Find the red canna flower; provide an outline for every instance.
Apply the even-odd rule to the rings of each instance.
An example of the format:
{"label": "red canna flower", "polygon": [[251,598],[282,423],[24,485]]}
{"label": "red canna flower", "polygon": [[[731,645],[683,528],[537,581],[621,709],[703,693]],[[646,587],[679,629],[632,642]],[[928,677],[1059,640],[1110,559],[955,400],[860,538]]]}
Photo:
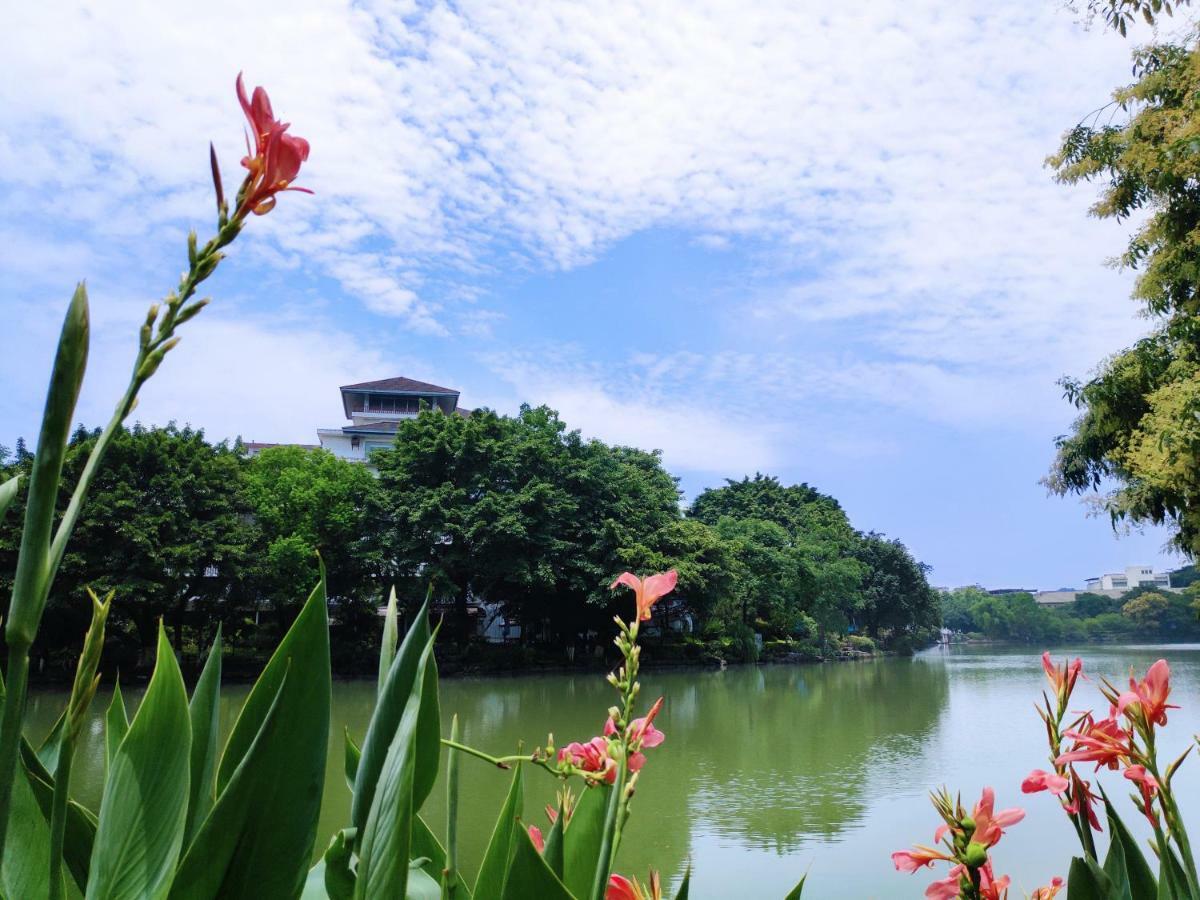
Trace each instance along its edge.
{"label": "red canna flower", "polygon": [[1057,773],[1035,769],[1022,781],[1021,788],[1023,793],[1031,793],[1046,791],[1056,795],[1061,794],[1068,790],[1070,783],[1069,779]]}
{"label": "red canna flower", "polygon": [[979,895],[982,900],[1003,900],[1007,895],[1007,889],[1011,881],[1009,876],[995,877],[990,860],[980,868],[980,888]]}
{"label": "red canna flower", "polygon": [[651,870],[649,884],[642,884],[636,878],[628,879],[623,876],[614,873],[610,877],[605,896],[605,900],[661,900],[662,892],[659,874]]}
{"label": "red canna flower", "polygon": [[1098,722],[1094,721],[1089,713],[1079,729],[1068,729],[1063,736],[1073,739],[1076,743],[1070,752],[1060,754],[1055,761],[1056,766],[1072,762],[1095,762],[1097,771],[1103,766],[1113,769],[1118,769],[1121,759],[1129,755],[1131,735],[1111,716]]}
{"label": "red canna flower", "polygon": [[309,143],[304,139],[286,134],[289,124],[276,120],[266,91],[261,87],[255,87],[252,97],[248,99],[241,72],[237,79],[237,95],[254,134],[253,147],[248,140],[248,153],[241,163],[249,172],[239,195],[241,201],[234,218],[240,218],[251,212],[262,216],[275,206],[275,195],[280,192],[290,190],[312,193],[311,190],[291,185],[309,154]]}
{"label": "red canna flower", "polygon": [[545,846],[543,834],[537,826],[530,824],[527,828],[530,839],[539,853],[544,853]]}
{"label": "red canna flower", "polygon": [[1166,702],[1170,692],[1170,670],[1166,659],[1158,659],[1149,669],[1145,678],[1140,682],[1130,677],[1130,690],[1121,694],[1118,699],[1117,712],[1122,715],[1130,705],[1137,705],[1146,719],[1147,723],[1165,726],[1167,722],[1166,710],[1179,707]]}
{"label": "red canna flower", "polygon": [[638,621],[647,621],[651,619],[651,608],[659,599],[672,591],[677,584],[677,571],[672,570],[650,576],[643,580],[629,572],[622,573],[610,586],[610,590],[615,590],[618,585],[625,585],[635,591]]}
{"label": "red canna flower", "polygon": [[986,847],[991,847],[999,841],[1003,833],[1003,829],[1010,827],[1023,819],[1025,814],[1021,808],[1010,808],[994,813],[994,792],[992,788],[984,787],[980,801],[974,807],[975,830],[971,837],[971,842],[980,844]]}
{"label": "red canna flower", "polygon": [[1159,784],[1155,776],[1146,770],[1144,766],[1138,764],[1127,767],[1123,773],[1125,778],[1137,784],[1142,796],[1144,813],[1152,825],[1157,825],[1157,819],[1154,813],[1152,803],[1154,796],[1159,792]]}

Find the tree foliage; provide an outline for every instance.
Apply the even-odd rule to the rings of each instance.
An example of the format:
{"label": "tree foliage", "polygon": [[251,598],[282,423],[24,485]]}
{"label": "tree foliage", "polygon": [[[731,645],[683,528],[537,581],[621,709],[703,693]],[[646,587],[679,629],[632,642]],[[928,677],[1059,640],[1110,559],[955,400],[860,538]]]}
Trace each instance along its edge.
{"label": "tree foliage", "polygon": [[[1185,44],[1156,44],[1134,51],[1135,82],[1115,92],[1111,103],[1072,129],[1051,161],[1060,182],[1098,182],[1102,191],[1091,211],[1096,217],[1122,220],[1136,215],[1139,222],[1117,264],[1138,271],[1133,295],[1156,325],[1151,335],[1105,361],[1089,380],[1063,379],[1064,394],[1081,412],[1070,433],[1057,439],[1058,454],[1046,482],[1056,493],[1104,491],[1097,502],[1117,522],[1168,524],[1178,548],[1191,555],[1200,549],[1200,348],[1197,318],[1200,308],[1200,202],[1200,121],[1193,99],[1200,90],[1200,52],[1194,38]],[[1125,116],[1114,125],[1112,116]]]}

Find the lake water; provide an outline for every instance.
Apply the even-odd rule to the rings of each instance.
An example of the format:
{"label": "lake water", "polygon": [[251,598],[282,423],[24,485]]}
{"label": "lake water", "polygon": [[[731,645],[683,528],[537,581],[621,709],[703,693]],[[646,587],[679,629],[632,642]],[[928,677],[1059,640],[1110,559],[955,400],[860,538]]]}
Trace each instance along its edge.
{"label": "lake water", "polygon": [[[1046,768],[1044,732],[1032,706],[1045,684],[1037,652],[978,647],[927,651],[911,659],[646,674],[642,697],[666,696],[666,705],[657,722],[667,741],[648,753],[617,870],[641,876],[653,865],[674,885],[690,859],[693,870],[692,898],[781,897],[808,871],[807,896],[817,898],[921,897],[931,877],[894,872],[889,853],[917,841],[929,844],[938,821],[928,801],[927,790],[945,783],[973,804],[984,784],[996,787],[998,806],[1023,805],[1028,817],[1009,832],[995,851],[997,871],[1013,875],[1014,896],[1022,896],[1057,874],[1065,877],[1070,855],[1077,849],[1073,830],[1048,794],[1022,796],[1018,784],[1032,767]],[[464,741],[499,755],[541,744],[552,731],[559,746],[598,734],[614,694],[600,675],[560,675],[445,680],[441,685],[443,714],[458,713]],[[1054,653],[1084,656],[1086,673],[1116,680],[1165,656],[1172,666],[1173,700],[1184,708],[1173,712],[1162,751],[1175,756],[1200,728],[1200,645],[1058,648]],[[329,765],[320,842],[348,820],[350,796],[342,775],[342,732],[345,725],[361,741],[372,709],[374,682],[335,682]],[[473,758],[462,759],[459,851],[464,868],[474,873],[493,825],[510,777]],[[101,691],[75,767],[74,792],[90,805],[98,803],[103,765],[102,713],[110,697]],[[1200,835],[1200,760],[1189,759],[1176,781],[1194,832]],[[559,783],[536,768],[525,777],[526,818],[537,822]],[[61,709],[66,694],[44,690],[30,697],[31,730],[40,738]],[[436,832],[443,831],[444,791],[439,786],[423,811]],[[225,690],[224,727],[229,728],[247,688],[236,685]],[[1102,705],[1095,683],[1079,683],[1075,707]],[[1126,793],[1119,773],[1104,773],[1110,796]],[[1122,815],[1136,831],[1138,817],[1130,805]],[[138,693],[125,692],[131,707]]]}

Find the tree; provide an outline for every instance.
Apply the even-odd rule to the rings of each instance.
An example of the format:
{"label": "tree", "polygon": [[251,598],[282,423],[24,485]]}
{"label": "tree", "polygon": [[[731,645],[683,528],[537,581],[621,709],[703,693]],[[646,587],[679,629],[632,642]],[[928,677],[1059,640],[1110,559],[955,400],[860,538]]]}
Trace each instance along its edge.
{"label": "tree", "polygon": [[885,634],[937,628],[942,620],[936,592],[929,586],[926,575],[929,567],[918,562],[902,542],[871,532],[861,536],[855,555],[865,568],[862,590],[863,602],[861,615],[863,628],[877,639]]}
{"label": "tree", "polygon": [[[227,444],[209,444],[201,431],[171,425],[162,429],[136,426],[118,432],[96,477],[49,600],[42,635],[43,649],[75,645],[90,616],[84,587],[116,592],[109,632],[119,634],[123,625],[131,625],[137,646],[145,652],[154,647],[160,616],[174,628],[176,646],[181,646],[184,626],[192,622],[200,626],[199,642],[206,643],[217,620],[231,616],[245,599],[255,527],[242,489],[245,461]],[[64,468],[62,498],[69,496],[99,433],[79,429],[73,434]],[[23,509],[8,514],[0,534],[0,578],[11,579]]]}
{"label": "tree", "polygon": [[318,553],[327,568],[330,599],[350,601],[380,595],[379,571],[382,565],[381,550],[371,534],[369,515],[378,484],[366,467],[337,458],[327,451],[284,445],[264,450],[250,460],[245,473],[245,492],[261,532],[262,554],[259,571],[264,596],[283,605],[299,604],[305,598],[296,586],[315,583],[318,577]]}
{"label": "tree", "polygon": [[[1051,162],[1061,182],[1100,181],[1104,186],[1091,211],[1096,217],[1124,219],[1137,214],[1139,223],[1117,264],[1140,271],[1132,294],[1156,324],[1152,334],[1104,362],[1090,380],[1062,379],[1065,395],[1081,412],[1070,433],[1057,439],[1058,454],[1045,483],[1057,493],[1085,493],[1113,486],[1097,499],[1112,520],[1169,525],[1177,547],[1192,556],[1200,549],[1200,347],[1200,245],[1193,238],[1200,226],[1200,120],[1192,99],[1200,89],[1200,53],[1194,37],[1185,44],[1156,44],[1134,51],[1135,82],[1115,92],[1109,107],[1128,116],[1121,124],[1100,124],[1102,109],[1071,130]],[[1112,2],[1113,10],[1148,9],[1152,16],[1160,4]]]}

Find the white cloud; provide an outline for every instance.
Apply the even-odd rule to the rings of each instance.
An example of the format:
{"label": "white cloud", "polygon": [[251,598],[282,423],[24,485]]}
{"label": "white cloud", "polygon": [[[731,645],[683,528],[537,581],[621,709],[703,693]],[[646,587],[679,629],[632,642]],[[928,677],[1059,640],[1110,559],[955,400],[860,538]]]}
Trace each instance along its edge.
{"label": "white cloud", "polygon": [[[204,143],[214,137],[230,184],[239,174],[241,117],[232,96],[232,74],[244,66],[250,83],[269,85],[277,111],[314,145],[302,182],[318,193],[282,197],[280,211],[254,223],[253,249],[275,269],[334,279],[372,313],[434,336],[452,331],[485,340],[507,309],[488,309],[487,280],[499,271],[577,266],[629,235],[654,227],[684,229],[710,251],[753,243],[755,272],[733,301],[750,312],[704,360],[705,377],[690,386],[662,365],[618,369],[598,387],[533,381],[591,427],[644,438],[699,466],[730,458],[770,461],[821,397],[911,410],[940,421],[1042,421],[1056,398],[1052,377],[1082,367],[1136,335],[1125,279],[1099,267],[1121,232],[1083,219],[1088,192],[1054,186],[1041,164],[1062,131],[1128,75],[1128,43],[1102,32],[1085,33],[1056,5],[893,1],[815,7],[789,2],[456,3],[290,2],[102,5],[61,0],[10,9],[8,50],[0,63],[0,174],[8,218],[0,235],[24,235],[26,219],[42,225],[39,234],[18,240],[10,274],[67,261],[72,268],[115,267],[118,250],[175,242],[210,204]],[[776,428],[737,434],[707,402],[729,403],[729,370],[791,419]],[[623,399],[645,389],[662,400],[670,426],[647,423]],[[355,359],[374,359],[351,342],[316,373],[333,379]],[[801,358],[787,343],[823,327],[828,346]],[[313,350],[294,335],[265,344],[270,352]],[[228,345],[250,350],[254,324]],[[696,351],[667,349],[673,366]],[[1031,413],[1027,387],[1044,400]],[[323,335],[321,322],[293,325]],[[769,346],[746,349],[762,333]]]}

